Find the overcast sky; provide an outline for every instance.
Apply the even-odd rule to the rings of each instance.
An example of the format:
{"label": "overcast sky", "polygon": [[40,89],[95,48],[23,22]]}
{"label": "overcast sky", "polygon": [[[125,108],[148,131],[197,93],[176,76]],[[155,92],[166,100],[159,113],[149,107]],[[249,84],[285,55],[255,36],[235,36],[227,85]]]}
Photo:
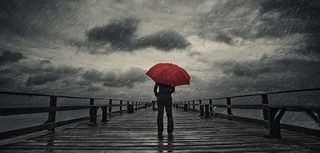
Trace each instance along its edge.
{"label": "overcast sky", "polygon": [[319,43],[320,9],[320,1],[315,0],[165,0],[67,0],[0,0],[0,90],[85,96],[92,96],[133,99],[155,99],[152,92],[154,83],[145,74],[150,67],[159,62],[175,63],[185,68],[191,74],[191,85],[178,87],[174,96],[175,100],[195,98],[210,98],[214,96],[236,95],[248,93],[307,88],[320,87],[320,60]]}

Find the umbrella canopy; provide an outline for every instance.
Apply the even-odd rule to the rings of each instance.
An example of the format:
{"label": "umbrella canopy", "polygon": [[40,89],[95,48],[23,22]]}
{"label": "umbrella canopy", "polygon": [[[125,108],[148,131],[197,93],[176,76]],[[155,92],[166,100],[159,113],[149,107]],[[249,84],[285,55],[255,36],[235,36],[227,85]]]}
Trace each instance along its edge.
{"label": "umbrella canopy", "polygon": [[190,84],[190,76],[187,72],[187,71],[175,64],[169,63],[158,63],[150,68],[148,72],[146,74],[156,82],[159,83],[166,84],[172,86],[177,86],[181,85]]}

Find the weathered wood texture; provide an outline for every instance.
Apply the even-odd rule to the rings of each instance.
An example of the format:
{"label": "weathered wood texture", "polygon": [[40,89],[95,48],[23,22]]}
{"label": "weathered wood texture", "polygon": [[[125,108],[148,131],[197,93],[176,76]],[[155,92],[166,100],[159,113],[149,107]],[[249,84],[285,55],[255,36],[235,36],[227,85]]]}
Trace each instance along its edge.
{"label": "weathered wood texture", "polygon": [[85,121],[61,130],[57,130],[52,134],[48,134],[27,139],[8,145],[0,147],[0,153],[31,153],[48,152],[71,153],[76,153],[97,152],[101,153],[110,152],[187,152],[320,152],[320,138],[308,135],[298,134],[290,131],[282,130],[282,139],[273,139],[263,137],[268,134],[268,130],[262,126],[251,124],[247,124],[215,117],[207,118],[200,118],[197,112],[184,112],[182,109],[174,110],[174,120],[175,124],[174,137],[171,141],[166,138],[166,132],[164,132],[165,137],[162,141],[157,138],[156,120],[157,112],[149,108],[143,109],[132,114],[128,114],[124,113],[123,115],[111,117],[107,123],[98,123],[98,126],[94,127],[87,126]]}

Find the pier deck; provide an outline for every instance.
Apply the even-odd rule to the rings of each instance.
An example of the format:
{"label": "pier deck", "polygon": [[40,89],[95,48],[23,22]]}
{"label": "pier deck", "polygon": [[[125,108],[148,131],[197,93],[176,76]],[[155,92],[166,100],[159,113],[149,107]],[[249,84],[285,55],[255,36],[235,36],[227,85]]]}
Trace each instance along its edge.
{"label": "pier deck", "polygon": [[260,125],[252,124],[224,119],[215,117],[208,118],[200,118],[198,112],[185,112],[180,109],[173,109],[175,131],[173,140],[168,139],[166,131],[164,131],[164,139],[160,141],[157,137],[157,132],[156,121],[157,111],[153,111],[149,108],[139,110],[132,114],[122,113],[124,114],[111,117],[107,123],[100,123],[95,127],[88,126],[88,121],[80,122],[66,127],[62,129],[58,129],[52,134],[47,134],[33,137],[19,141],[18,142],[0,147],[0,153],[24,153],[55,152],[63,153],[110,152],[205,152],[320,152],[320,138],[308,135],[300,134],[290,131],[282,130],[282,139],[273,139],[264,137],[268,134],[268,130]]}

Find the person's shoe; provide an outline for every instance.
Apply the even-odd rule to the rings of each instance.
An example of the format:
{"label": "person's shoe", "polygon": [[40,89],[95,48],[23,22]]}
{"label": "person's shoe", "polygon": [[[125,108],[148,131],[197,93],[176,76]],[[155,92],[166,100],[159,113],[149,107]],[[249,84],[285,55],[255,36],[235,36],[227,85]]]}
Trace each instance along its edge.
{"label": "person's shoe", "polygon": [[172,133],[168,133],[168,139],[173,139],[173,134]]}

